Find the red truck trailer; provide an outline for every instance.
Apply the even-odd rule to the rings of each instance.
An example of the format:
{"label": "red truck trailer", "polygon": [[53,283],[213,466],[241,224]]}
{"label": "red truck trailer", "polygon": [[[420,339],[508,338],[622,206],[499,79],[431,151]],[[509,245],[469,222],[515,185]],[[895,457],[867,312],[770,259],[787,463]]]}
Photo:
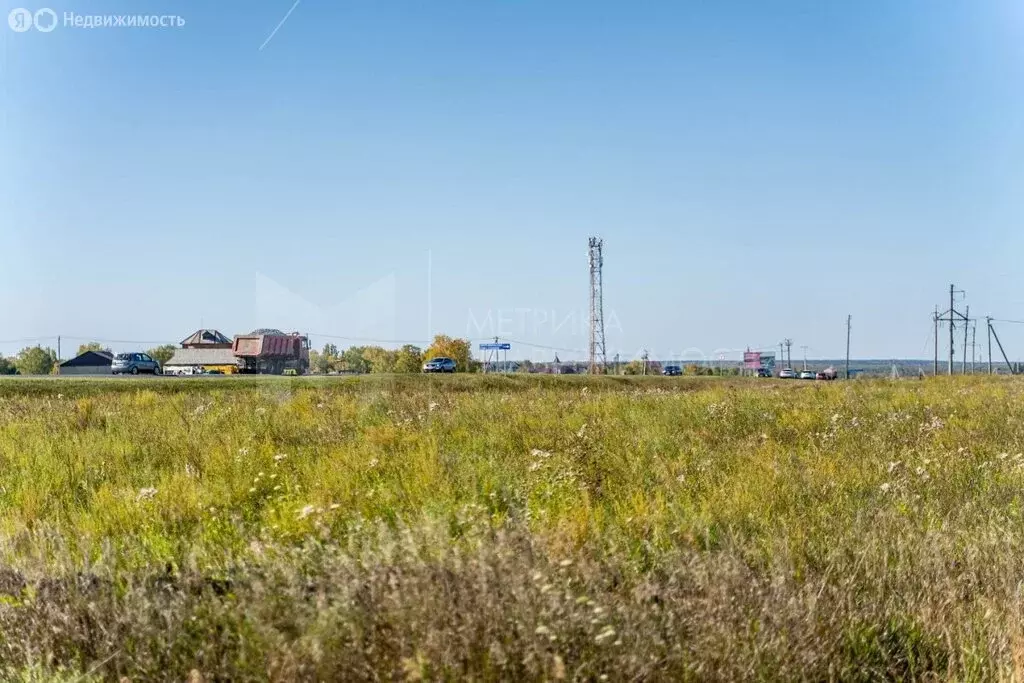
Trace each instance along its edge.
{"label": "red truck trailer", "polygon": [[310,345],[308,337],[297,332],[287,333],[273,329],[258,329],[247,335],[236,335],[233,341],[232,349],[240,372],[254,374],[282,374],[287,370],[293,370],[298,374],[303,374],[308,370]]}

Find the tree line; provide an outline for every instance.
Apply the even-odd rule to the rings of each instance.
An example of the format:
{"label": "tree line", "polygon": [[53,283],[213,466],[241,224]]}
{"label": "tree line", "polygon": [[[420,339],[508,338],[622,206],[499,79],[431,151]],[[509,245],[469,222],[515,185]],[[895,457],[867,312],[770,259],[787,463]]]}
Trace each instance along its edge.
{"label": "tree line", "polygon": [[[56,373],[59,362],[56,351],[49,347],[36,346],[26,347],[12,357],[6,357],[0,356],[0,375],[47,375]],[[162,364],[169,360],[173,355],[177,347],[169,344],[150,349],[145,352]],[[89,351],[112,353],[111,349],[97,342],[89,342],[79,346],[76,356]]]}
{"label": "tree line", "polygon": [[438,334],[426,350],[412,344],[407,344],[397,349],[387,349],[380,346],[353,346],[340,351],[335,344],[328,343],[319,351],[310,351],[310,371],[326,374],[330,372],[347,373],[419,373],[424,362],[437,357],[448,357],[455,361],[458,372],[470,372],[478,370],[478,364],[471,357],[470,341]]}
{"label": "tree line", "polygon": [[[426,350],[411,344],[392,350],[377,346],[354,346],[340,351],[335,344],[326,344],[321,351],[310,351],[310,370],[321,373],[338,372],[367,373],[419,373],[424,362],[437,357],[448,357],[455,360],[458,372],[476,371],[479,365],[471,358],[470,341],[438,334]],[[59,362],[57,354],[52,348],[37,345],[25,348],[13,357],[0,357],[0,375],[47,375],[56,373]],[[150,349],[145,352],[163,365],[174,355],[177,346],[169,344]],[[90,342],[79,346],[76,355],[90,351],[112,353],[111,349],[97,342]]]}

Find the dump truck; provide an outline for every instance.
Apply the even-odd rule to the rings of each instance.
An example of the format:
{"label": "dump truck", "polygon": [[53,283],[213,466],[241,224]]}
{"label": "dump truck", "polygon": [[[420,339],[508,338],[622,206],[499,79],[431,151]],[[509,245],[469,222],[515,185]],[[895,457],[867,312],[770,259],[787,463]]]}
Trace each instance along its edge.
{"label": "dump truck", "polygon": [[247,335],[238,335],[234,337],[232,349],[240,373],[253,374],[270,374],[281,375],[287,370],[294,371],[294,374],[303,374],[308,370],[310,343],[307,336],[297,332],[287,333],[274,329],[258,329]]}

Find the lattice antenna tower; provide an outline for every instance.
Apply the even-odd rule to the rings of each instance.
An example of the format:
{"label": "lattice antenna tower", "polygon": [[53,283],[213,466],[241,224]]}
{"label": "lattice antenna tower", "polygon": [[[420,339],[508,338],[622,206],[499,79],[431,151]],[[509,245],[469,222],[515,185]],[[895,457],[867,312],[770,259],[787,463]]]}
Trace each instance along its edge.
{"label": "lattice antenna tower", "polygon": [[603,306],[603,239],[591,237],[589,243],[590,307],[589,369],[590,374],[597,374],[604,371],[606,367],[606,351]]}

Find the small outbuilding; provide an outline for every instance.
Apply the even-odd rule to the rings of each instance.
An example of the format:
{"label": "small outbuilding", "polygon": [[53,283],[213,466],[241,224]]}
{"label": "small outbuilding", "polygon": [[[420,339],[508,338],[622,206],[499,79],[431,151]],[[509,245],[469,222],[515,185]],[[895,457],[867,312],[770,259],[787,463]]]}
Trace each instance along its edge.
{"label": "small outbuilding", "polygon": [[60,364],[58,370],[58,375],[110,375],[113,355],[105,351],[93,351],[89,350]]}

